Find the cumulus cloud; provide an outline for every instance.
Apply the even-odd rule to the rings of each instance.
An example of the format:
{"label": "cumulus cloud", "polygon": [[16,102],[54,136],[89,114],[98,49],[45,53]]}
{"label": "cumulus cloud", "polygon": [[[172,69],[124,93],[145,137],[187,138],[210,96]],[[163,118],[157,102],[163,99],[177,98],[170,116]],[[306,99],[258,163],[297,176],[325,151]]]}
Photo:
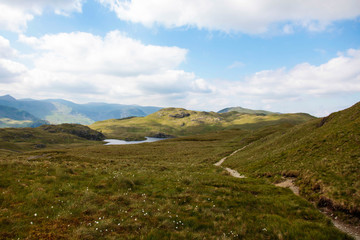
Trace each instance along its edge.
{"label": "cumulus cloud", "polygon": [[113,75],[126,77],[131,76],[152,74],[174,68],[184,61],[188,50],[175,47],[167,47],[151,45],[145,45],[138,41],[130,38],[118,31],[111,31],[104,38],[87,33],[82,32],[68,33],[62,33],[54,35],[46,35],[40,38],[20,36],[20,41],[29,44],[38,51],[42,52],[39,57],[35,59],[35,64],[37,68],[43,69],[54,72],[66,72]]}
{"label": "cumulus cloud", "polygon": [[360,15],[360,2],[357,0],[328,0],[330,1],[316,0],[293,1],[285,0],[251,0],[253,1],[241,0],[236,1],[230,0],[214,0],[210,1],[198,0],[184,0],[180,1],[172,0],[163,1],[155,0],[97,0],[101,3],[107,6],[116,13],[119,18],[123,20],[139,23],[149,26],[156,24],[161,24],[168,28],[184,26],[190,26],[212,30],[219,30],[227,32],[236,31],[253,34],[263,33],[268,31],[274,24],[283,23],[283,31],[290,34],[293,30],[293,25],[306,28],[311,31],[317,31],[322,30],[334,21],[348,19],[354,19]]}
{"label": "cumulus cloud", "polygon": [[138,103],[145,96],[152,97],[166,102],[167,97],[173,97],[178,94],[183,94],[187,92],[199,92],[210,91],[210,88],[205,81],[197,78],[194,74],[178,69],[179,65],[185,61],[188,50],[176,47],[146,45],[139,41],[131,38],[118,31],[111,31],[103,37],[84,32],[62,33],[51,35],[45,35],[39,38],[20,35],[19,41],[30,46],[35,50],[36,54],[32,56],[33,69],[29,70],[24,80],[24,87],[32,91],[43,92],[66,93],[70,95],[77,91],[79,98],[92,98],[92,101],[102,98],[101,101],[118,99],[122,98],[122,103]]}
{"label": "cumulus cloud", "polygon": [[10,44],[9,40],[1,36],[0,37],[0,83],[9,83],[14,81],[18,81],[21,75],[22,76],[27,70],[27,68],[22,64],[16,61],[17,57],[18,54],[16,50],[11,47]]}
{"label": "cumulus cloud", "polygon": [[311,65],[308,63],[297,64],[294,68],[287,70],[283,68],[258,72],[252,76],[243,84],[237,86],[237,91],[244,93],[248,93],[256,95],[277,97],[291,95],[293,96],[306,94],[309,95],[314,95],[329,94],[343,92],[360,92],[360,50],[350,49],[345,53],[341,53],[336,57],[321,65],[317,66]]}
{"label": "cumulus cloud", "polygon": [[56,14],[67,15],[72,12],[81,12],[82,4],[83,0],[23,0],[2,0],[0,3],[1,14],[0,15],[0,29],[3,29],[16,32],[19,32],[27,28],[27,22],[33,19],[35,15],[40,15],[46,10],[52,11],[56,13]]}
{"label": "cumulus cloud", "polygon": [[[340,100],[344,95],[355,96],[360,92],[360,49],[350,49],[320,65],[312,65],[308,63],[301,63],[289,69],[283,68],[260,71],[246,78],[236,81],[203,79],[190,72],[178,68],[186,60],[187,50],[175,47],[147,45],[137,40],[133,39],[118,31],[112,31],[103,37],[81,32],[65,33],[35,37],[20,36],[19,41],[33,48],[35,53],[26,57],[26,61],[31,61],[32,67],[25,67],[21,62],[23,56],[11,47],[7,39],[0,37],[0,93],[16,93],[18,97],[51,98],[62,98],[82,102],[93,101],[114,102],[126,104],[154,105],[163,106],[178,106],[201,110],[218,110],[224,107],[240,105],[246,107],[272,110],[281,112],[292,111],[301,111],[300,106],[304,107],[304,102],[311,106],[323,99]],[[298,103],[299,108],[294,107]]]}
{"label": "cumulus cloud", "polygon": [[17,55],[17,51],[10,46],[10,41],[7,39],[1,36],[0,37],[0,58],[12,58],[16,56]]}
{"label": "cumulus cloud", "polygon": [[[248,77],[242,81],[221,81],[213,82],[212,85],[216,86],[216,92],[209,93],[204,100],[204,96],[194,96],[197,102],[204,107],[210,103],[208,99],[212,102],[210,106],[218,106],[218,110],[224,107],[235,106],[239,105],[255,109],[267,109],[275,111],[283,112],[304,111],[312,113],[318,116],[323,116],[332,111],[347,107],[345,98],[354,98],[354,102],[359,101],[360,85],[360,49],[350,49],[320,65],[312,65],[308,63],[302,63],[297,65],[290,69],[282,68],[277,69],[260,71]],[[335,106],[339,103],[339,108],[329,109],[328,102]]]}

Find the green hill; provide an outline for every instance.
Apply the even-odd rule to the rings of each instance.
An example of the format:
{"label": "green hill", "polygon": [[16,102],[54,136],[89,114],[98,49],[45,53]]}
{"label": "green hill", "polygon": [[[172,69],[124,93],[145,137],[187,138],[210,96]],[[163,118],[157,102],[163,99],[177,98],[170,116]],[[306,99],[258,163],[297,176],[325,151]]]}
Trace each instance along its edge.
{"label": "green hill", "polygon": [[[44,148],[48,146],[54,146],[60,144],[88,143],[89,140],[96,141],[101,141],[105,139],[104,135],[101,133],[91,129],[89,127],[76,124],[61,124],[59,125],[43,125],[39,127],[35,128],[6,128],[0,129],[0,149],[10,150],[15,151],[24,151],[36,149]],[[60,146],[64,147],[63,145]]]}
{"label": "green hill", "polygon": [[278,114],[273,112],[262,110],[255,110],[239,107],[230,107],[221,110],[217,112],[219,113],[223,113],[235,111],[236,112],[250,114],[267,115],[276,114]]}
{"label": "green hill", "polygon": [[324,206],[357,216],[360,216],[360,127],[360,102],[348,109],[334,113],[327,117],[320,119],[316,119],[294,127],[288,130],[275,133],[259,140],[250,145],[227,160],[224,165],[235,169],[249,176],[254,176],[261,177],[265,176],[276,182],[281,181],[281,177],[296,177],[296,183],[300,188],[301,195],[306,196],[309,200],[314,201],[320,206]]}
{"label": "green hill", "polygon": [[273,125],[281,123],[286,123],[295,125],[315,118],[307,114],[275,114],[266,116],[253,114],[248,114],[233,112],[223,113],[207,112],[193,111],[180,108],[166,108],[145,117],[137,117],[125,119],[112,119],[93,123],[90,127],[105,134],[108,138],[129,139],[141,139],[147,136],[155,136],[159,134],[175,136],[185,136],[235,128],[252,130],[265,126]]}

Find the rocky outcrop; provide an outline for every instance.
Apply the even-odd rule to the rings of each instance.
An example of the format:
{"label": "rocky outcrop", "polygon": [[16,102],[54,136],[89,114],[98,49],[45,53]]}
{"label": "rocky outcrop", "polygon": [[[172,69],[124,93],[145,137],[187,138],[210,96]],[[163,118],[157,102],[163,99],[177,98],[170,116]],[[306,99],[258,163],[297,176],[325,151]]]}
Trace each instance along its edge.
{"label": "rocky outcrop", "polygon": [[157,133],[151,136],[151,137],[158,138],[174,138],[174,136],[159,132],[160,133]]}
{"label": "rocky outcrop", "polygon": [[62,124],[58,125],[45,125],[41,126],[42,129],[51,133],[57,133],[62,132],[71,134],[88,140],[102,141],[106,138],[102,133],[95,130],[89,128],[89,127],[78,124]]}
{"label": "rocky outcrop", "polygon": [[190,116],[190,113],[182,112],[180,113],[178,113],[173,115],[169,115],[170,117],[177,118],[182,118]]}

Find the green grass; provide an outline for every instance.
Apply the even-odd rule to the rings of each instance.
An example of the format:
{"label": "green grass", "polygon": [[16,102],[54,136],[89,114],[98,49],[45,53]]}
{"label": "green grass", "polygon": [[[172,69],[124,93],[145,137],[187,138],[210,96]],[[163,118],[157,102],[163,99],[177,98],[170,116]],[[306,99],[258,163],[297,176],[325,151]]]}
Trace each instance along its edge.
{"label": "green grass", "polygon": [[255,140],[287,127],[282,125],[277,129],[265,128],[260,131],[234,130],[136,145],[108,146],[87,146],[64,149],[50,149],[34,151],[18,154],[11,152],[0,151],[0,239],[26,238],[31,239],[265,239],[352,239],[346,235],[338,231],[314,206],[303,199],[292,194],[290,190],[276,187],[264,180],[255,178],[237,179],[230,176],[220,168],[213,166],[213,163],[235,150]]}
{"label": "green grass", "polygon": [[60,148],[70,146],[68,145],[91,144],[99,144],[99,142],[88,140],[103,140],[104,136],[100,133],[85,126],[77,124],[62,124],[60,125],[45,125],[35,128],[12,128],[0,129],[0,150],[23,151],[27,151],[41,148],[52,147],[56,147]]}
{"label": "green grass", "polygon": [[314,120],[287,130],[275,133],[257,141],[225,162],[225,165],[235,169],[247,175],[255,177],[269,177],[269,180],[273,182],[281,181],[281,177],[292,176],[297,178],[296,183],[300,188],[301,195],[323,207],[329,207],[334,210],[344,212],[354,216],[360,216],[360,183],[359,179],[360,173],[360,102],[352,107],[343,111],[332,114],[328,118]]}
{"label": "green grass", "polygon": [[[298,114],[274,114],[265,116],[253,114],[249,114],[233,112],[223,113],[191,111],[179,108],[166,108],[145,117],[139,117],[124,119],[112,119],[93,123],[90,127],[105,134],[109,138],[140,140],[147,136],[152,136],[160,132],[170,135],[177,136],[187,136],[197,134],[207,133],[215,131],[235,128],[252,130],[266,126],[275,125],[283,123],[296,124],[302,123],[315,118],[309,115],[300,113]],[[188,116],[178,117],[173,117],[182,114],[188,114]]]}

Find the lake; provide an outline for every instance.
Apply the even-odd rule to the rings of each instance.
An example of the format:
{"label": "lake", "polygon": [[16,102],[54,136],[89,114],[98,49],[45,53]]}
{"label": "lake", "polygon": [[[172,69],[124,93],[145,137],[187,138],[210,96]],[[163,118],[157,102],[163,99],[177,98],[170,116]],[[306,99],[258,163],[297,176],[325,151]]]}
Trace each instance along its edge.
{"label": "lake", "polygon": [[104,145],[117,145],[132,144],[136,144],[148,142],[154,142],[167,139],[168,138],[160,138],[146,137],[146,140],[140,141],[129,141],[114,139],[106,139],[103,141],[107,143]]}

